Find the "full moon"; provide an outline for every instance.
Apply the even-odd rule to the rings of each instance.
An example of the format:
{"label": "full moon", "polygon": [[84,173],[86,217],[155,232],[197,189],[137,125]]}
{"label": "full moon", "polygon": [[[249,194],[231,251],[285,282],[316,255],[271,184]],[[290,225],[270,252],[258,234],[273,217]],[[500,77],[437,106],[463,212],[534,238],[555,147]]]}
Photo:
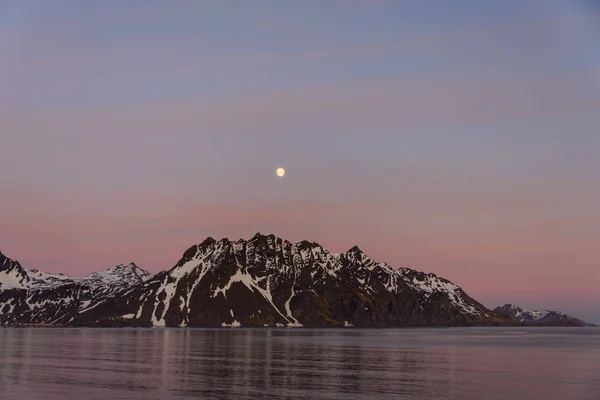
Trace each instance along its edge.
{"label": "full moon", "polygon": [[283,168],[279,168],[276,170],[276,174],[280,177],[283,177],[285,174],[286,173],[284,169]]}

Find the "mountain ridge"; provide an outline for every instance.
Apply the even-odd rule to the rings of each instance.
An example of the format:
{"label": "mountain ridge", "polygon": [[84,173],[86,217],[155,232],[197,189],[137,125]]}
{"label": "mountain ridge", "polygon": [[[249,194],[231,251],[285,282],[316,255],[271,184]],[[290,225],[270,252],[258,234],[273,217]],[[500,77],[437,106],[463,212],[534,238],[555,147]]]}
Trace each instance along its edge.
{"label": "mountain ridge", "polygon": [[[388,264],[372,260],[356,245],[344,253],[332,253],[317,243],[305,240],[294,243],[276,236],[257,233],[249,240],[223,238],[219,240],[209,237],[187,249],[173,267],[153,275],[133,264],[116,266],[83,278],[75,278],[23,269],[17,261],[0,258],[0,283],[7,281],[21,285],[0,285],[0,323],[5,325],[50,323],[71,326],[261,327],[267,326],[306,327],[351,327],[455,326],[476,325],[520,325],[515,318],[487,308],[472,298],[457,285],[442,277],[404,267],[393,270]],[[2,279],[10,267],[11,279]]]}
{"label": "mountain ridge", "polygon": [[598,325],[585,322],[582,320],[558,311],[546,310],[530,310],[514,304],[509,303],[496,307],[494,311],[507,314],[519,321],[525,324],[533,326],[583,326],[594,327]]}
{"label": "mountain ridge", "polygon": [[59,286],[63,284],[86,281],[102,281],[105,283],[116,283],[121,279],[125,279],[141,281],[148,279],[154,275],[149,272],[142,269],[132,262],[127,265],[120,264],[101,271],[93,272],[87,276],[79,277],[70,277],[62,273],[48,273],[35,269],[24,269],[18,261],[8,258],[0,250],[0,290],[5,289],[28,289],[41,286]]}

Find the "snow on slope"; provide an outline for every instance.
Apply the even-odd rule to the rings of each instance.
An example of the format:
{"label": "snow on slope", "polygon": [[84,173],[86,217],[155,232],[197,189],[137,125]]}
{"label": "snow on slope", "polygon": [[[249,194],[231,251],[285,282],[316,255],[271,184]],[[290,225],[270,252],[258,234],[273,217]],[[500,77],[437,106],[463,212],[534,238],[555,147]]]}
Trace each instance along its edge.
{"label": "snow on slope", "polygon": [[5,289],[18,288],[22,288],[26,285],[28,280],[28,276],[17,261],[10,259],[6,257],[0,252],[0,290]]}
{"label": "snow on slope", "polygon": [[[366,293],[379,293],[386,291],[394,295],[407,286],[421,293],[426,300],[435,295],[445,296],[462,313],[473,316],[488,316],[484,308],[478,309],[472,305],[473,301],[455,284],[431,274],[425,274],[406,268],[395,270],[386,264],[376,262],[370,259],[356,247],[345,253],[331,253],[315,243],[309,242],[292,243],[274,237],[265,252],[261,252],[253,241],[223,239],[217,242],[211,239],[188,250],[181,261],[163,277],[157,290],[152,294],[142,293],[135,318],[140,318],[149,300],[152,308],[151,321],[154,326],[164,326],[168,310],[176,309],[185,316],[190,314],[190,301],[198,285],[210,286],[209,300],[221,296],[226,299],[234,284],[242,284],[251,292],[260,295],[290,327],[303,325],[292,315],[290,304],[296,294],[296,279],[306,267],[310,270],[313,288],[321,287],[327,279],[340,280],[339,276],[347,263],[351,263],[357,268],[345,268],[356,275],[351,276]],[[219,283],[212,281],[223,259],[229,257],[235,261],[235,271],[227,279]],[[274,285],[285,281],[292,282],[286,300],[278,303],[274,300],[277,294],[281,295],[281,288]],[[240,323],[236,320],[230,323],[223,322],[224,326]],[[259,269],[258,265],[264,265],[264,269]],[[264,253],[272,254],[264,258]],[[184,319],[181,324],[190,322]]]}
{"label": "snow on slope", "polygon": [[95,272],[88,276],[78,280],[83,281],[95,281],[99,283],[111,285],[118,284],[135,284],[143,282],[149,279],[154,275],[138,267],[133,262],[126,266],[122,265],[116,266],[104,271],[99,272]]}
{"label": "snow on slope", "polygon": [[[344,253],[331,253],[316,243],[305,241],[293,243],[271,235],[265,236],[258,234],[249,240],[208,239],[186,251],[181,260],[171,269],[154,276],[132,264],[118,266],[80,278],[72,278],[59,274],[49,274],[34,270],[25,270],[13,260],[0,257],[0,323],[12,323],[21,321],[69,323],[75,319],[77,323],[98,321],[104,318],[124,318],[139,326],[265,326],[329,326],[336,324],[362,326],[399,326],[403,324],[418,324],[471,323],[491,318],[490,311],[472,299],[458,286],[442,278],[407,268],[393,269],[387,264],[371,260],[357,246]],[[8,294],[7,288],[27,288],[24,294]]]}
{"label": "snow on slope", "polygon": [[579,319],[558,311],[544,310],[529,310],[514,304],[506,304],[496,308],[495,311],[507,314],[519,321],[526,324],[548,326],[584,326],[591,325]]}
{"label": "snow on slope", "polygon": [[0,290],[11,289],[22,289],[49,288],[76,283],[87,285],[131,285],[143,282],[151,278],[153,275],[132,263],[126,266],[119,265],[100,272],[95,272],[85,277],[69,277],[63,274],[57,274],[47,273],[34,269],[23,269],[18,262],[6,258],[0,261]]}
{"label": "snow on slope", "polygon": [[522,322],[529,323],[534,323],[538,322],[551,313],[551,311],[545,310],[529,310],[514,304],[504,304],[506,305],[497,308],[497,310],[503,312],[507,313]]}
{"label": "snow on slope", "polygon": [[144,282],[152,277],[152,274],[138,267],[132,263],[126,266],[122,265],[118,265],[101,272],[95,272],[85,277],[77,278],[69,277],[63,274],[53,274],[40,271],[36,269],[24,269],[19,262],[11,259],[0,253],[0,291],[11,289],[51,289],[60,287],[64,285],[79,284],[83,286],[97,287],[128,286]]}
{"label": "snow on slope", "polygon": [[481,312],[467,302],[466,295],[460,287],[443,278],[438,277],[434,274],[425,274],[409,268],[405,268],[393,269],[385,263],[378,263],[372,260],[361,251],[358,247],[353,247],[346,255],[349,259],[362,263],[370,272],[375,271],[380,271],[387,276],[387,284],[386,289],[393,293],[398,293],[398,283],[402,282],[420,292],[427,298],[434,294],[443,294],[447,296],[451,302],[460,308],[464,313],[476,316],[481,315]]}
{"label": "snow on slope", "polygon": [[97,272],[85,277],[77,278],[68,277],[62,274],[54,274],[46,273],[33,269],[24,269],[17,261],[9,259],[0,253],[0,324],[8,324],[24,322],[29,323],[64,323],[74,319],[78,313],[86,312],[119,296],[131,287],[148,280],[152,275],[132,264],[126,266],[120,265],[101,272]]}

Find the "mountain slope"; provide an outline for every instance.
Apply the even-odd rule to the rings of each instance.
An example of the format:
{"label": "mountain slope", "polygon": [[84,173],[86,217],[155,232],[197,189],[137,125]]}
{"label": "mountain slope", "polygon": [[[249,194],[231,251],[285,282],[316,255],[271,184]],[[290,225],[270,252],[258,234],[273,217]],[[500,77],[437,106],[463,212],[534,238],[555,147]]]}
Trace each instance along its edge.
{"label": "mountain slope", "polygon": [[16,288],[25,288],[30,277],[17,261],[8,258],[0,252],[0,290]]}
{"label": "mountain slope", "polygon": [[541,310],[528,310],[516,305],[510,304],[506,304],[502,306],[496,307],[494,311],[504,313],[527,325],[544,326],[594,326],[593,324],[589,324],[581,320],[557,311]]}
{"label": "mountain slope", "polygon": [[136,284],[152,278],[152,274],[139,268],[133,263],[126,266],[122,265],[116,266],[104,271],[91,273],[88,277],[74,278],[68,277],[62,274],[51,274],[42,272],[35,269],[23,269],[19,262],[8,258],[0,252],[0,290],[11,289],[28,289],[58,287],[67,284],[79,283],[92,286],[97,285],[114,285],[119,286]]}
{"label": "mountain slope", "polygon": [[10,259],[0,253],[0,324],[34,324],[44,323],[65,324],[74,319],[76,315],[94,308],[98,303],[115,296],[119,296],[124,291],[151,278],[152,274],[139,268],[133,264],[126,266],[118,266],[81,278],[71,278],[61,274],[49,274],[34,270],[23,269],[18,262]]}
{"label": "mountain slope", "polygon": [[[19,307],[0,308],[0,321],[6,324],[51,322],[72,325],[180,326],[201,327],[242,326],[299,326],[322,327],[348,326],[367,327],[472,325],[477,324],[511,324],[512,320],[485,307],[471,298],[458,286],[442,278],[405,268],[394,270],[385,264],[372,261],[357,246],[342,254],[331,253],[316,243],[305,241],[294,244],[277,237],[257,234],[249,240],[208,239],[186,251],[180,261],[171,269],[149,278],[146,274],[139,280],[131,280],[113,290],[107,290],[116,282],[100,278],[96,275],[56,286],[26,286],[0,292],[0,304],[14,304],[16,298],[25,298],[18,301]],[[52,297],[51,312],[41,300],[46,297]],[[82,297],[81,289],[92,293]],[[99,279],[92,284],[89,278],[93,276]],[[33,305],[31,295],[40,300]]]}

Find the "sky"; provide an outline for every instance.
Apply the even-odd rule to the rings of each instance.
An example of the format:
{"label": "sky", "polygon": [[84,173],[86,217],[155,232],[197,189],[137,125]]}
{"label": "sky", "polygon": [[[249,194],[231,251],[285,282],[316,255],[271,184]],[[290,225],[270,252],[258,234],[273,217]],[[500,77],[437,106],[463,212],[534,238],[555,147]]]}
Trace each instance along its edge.
{"label": "sky", "polygon": [[[274,234],[294,242],[311,239],[338,253],[357,245],[376,261],[438,274],[456,283],[489,308],[509,302],[531,308],[557,309],[597,323],[600,317],[600,3],[591,0],[421,1],[372,0],[266,1],[82,1],[0,0],[0,250],[26,267],[79,276],[131,261],[153,273],[173,267],[186,249],[208,237],[250,238],[257,232]],[[282,180],[274,174],[278,166],[288,171]]]}

